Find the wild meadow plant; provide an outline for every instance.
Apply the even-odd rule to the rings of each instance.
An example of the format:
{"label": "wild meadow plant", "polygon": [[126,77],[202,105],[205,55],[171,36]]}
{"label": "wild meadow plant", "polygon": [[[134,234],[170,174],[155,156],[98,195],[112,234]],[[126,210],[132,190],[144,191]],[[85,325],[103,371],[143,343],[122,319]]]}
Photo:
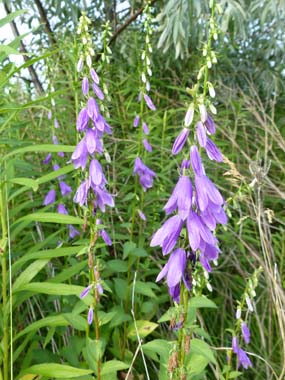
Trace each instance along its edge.
{"label": "wild meadow plant", "polygon": [[[161,246],[163,256],[170,255],[168,260],[157,277],[156,282],[166,278],[169,293],[175,306],[171,311],[171,328],[178,332],[178,341],[172,348],[168,363],[169,378],[183,380],[188,378],[188,374],[192,369],[187,362],[186,356],[191,351],[192,329],[189,323],[189,308],[191,304],[191,297],[202,293],[205,285],[212,292],[212,287],[208,281],[212,261],[216,264],[220,254],[219,241],[215,235],[215,231],[218,224],[226,225],[228,218],[225,210],[226,202],[217,188],[207,175],[202,159],[204,151],[210,160],[222,163],[224,158],[212,139],[216,131],[216,127],[213,117],[217,112],[212,100],[215,96],[215,89],[209,78],[209,71],[217,61],[216,55],[212,47],[213,41],[218,39],[218,29],[215,19],[215,14],[218,7],[215,1],[210,1],[211,15],[209,22],[209,31],[208,40],[203,49],[204,62],[198,73],[197,82],[192,88],[186,90],[193,99],[188,106],[184,121],[184,126],[173,144],[172,151],[173,156],[184,151],[184,157],[180,168],[179,179],[169,199],[163,209],[167,215],[174,214],[156,231],[151,240],[150,247]],[[239,363],[247,370],[252,364],[245,351],[240,348],[237,336],[237,332],[241,329],[244,340],[248,345],[250,338],[250,333],[245,322],[238,322],[233,339],[232,350],[228,358],[230,364],[233,351],[237,356]],[[235,375],[227,371],[226,379],[231,378]],[[244,298],[250,304],[250,299],[248,295]],[[201,274],[205,280],[202,286]],[[251,286],[250,295],[254,291]],[[196,126],[191,129],[192,124]],[[224,379],[221,373],[220,378]]]}
{"label": "wild meadow plant", "polygon": [[[109,235],[105,229],[99,215],[106,212],[106,206],[114,207],[114,201],[113,197],[107,190],[107,181],[98,158],[104,153],[103,140],[104,134],[111,134],[112,130],[102,114],[105,109],[103,102],[105,97],[104,93],[100,87],[100,79],[92,64],[92,58],[95,54],[92,45],[91,37],[88,31],[88,27],[91,22],[84,12],[79,20],[78,33],[81,37],[82,45],[82,49],[77,66],[77,70],[80,74],[82,78],[82,93],[84,98],[83,105],[77,117],[76,128],[80,135],[80,139],[72,155],[71,159],[76,169],[81,169],[81,183],[76,191],[74,198],[74,202],[82,208],[85,221],[84,230],[90,234],[90,243],[88,249],[89,283],[79,296],[83,300],[89,293],[93,295],[93,300],[89,306],[87,317],[88,324],[91,326],[94,320],[96,341],[99,341],[100,335],[98,313],[98,305],[104,290],[101,282],[99,262],[98,258],[95,254],[95,246],[98,239],[102,238],[106,245],[113,245]],[[97,366],[97,376],[100,380],[101,363],[101,359],[98,355]]]}

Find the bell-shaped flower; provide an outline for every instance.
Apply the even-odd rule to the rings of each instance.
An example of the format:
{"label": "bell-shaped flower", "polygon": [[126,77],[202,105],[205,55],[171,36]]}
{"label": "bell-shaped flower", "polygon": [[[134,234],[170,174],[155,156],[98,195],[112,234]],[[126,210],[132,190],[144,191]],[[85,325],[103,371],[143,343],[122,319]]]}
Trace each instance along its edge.
{"label": "bell-shaped flower", "polygon": [[72,155],[71,159],[76,169],[80,167],[83,169],[85,168],[87,162],[88,156],[88,150],[87,150],[85,138],[83,138],[77,145]]}
{"label": "bell-shaped flower", "polygon": [[172,154],[175,155],[179,153],[183,148],[188,137],[190,130],[187,128],[183,128],[179,135],[177,137],[173,145],[172,150]]}
{"label": "bell-shaped flower", "polygon": [[181,175],[173,191],[171,196],[168,201],[164,207],[164,211],[169,214],[178,209],[178,213],[183,220],[185,220],[189,214],[192,204],[192,186],[190,177]]}
{"label": "bell-shaped flower", "polygon": [[205,147],[206,152],[210,160],[214,160],[218,162],[222,162],[223,160],[223,159],[222,155],[220,151],[214,143],[208,138],[207,139]]}
{"label": "bell-shaped flower", "polygon": [[77,190],[73,200],[74,200],[75,203],[79,203],[80,206],[86,205],[87,204],[87,200],[89,188],[90,186],[88,181],[86,179],[85,181],[81,183]]}
{"label": "bell-shaped flower", "polygon": [[56,198],[56,191],[53,189],[51,189],[47,194],[43,202],[43,205],[47,206],[48,205],[54,203]]}
{"label": "bell-shaped flower", "polygon": [[162,278],[166,277],[168,287],[170,288],[174,287],[178,284],[180,283],[181,279],[183,279],[186,266],[186,253],[184,249],[178,248],[172,252],[167,263],[159,274],[156,279],[156,282],[160,281]]}
{"label": "bell-shaped flower", "polygon": [[81,132],[85,130],[86,129],[88,125],[89,119],[88,113],[86,108],[83,108],[79,113],[77,118],[76,127],[77,131]]}
{"label": "bell-shaped flower", "polygon": [[200,175],[202,176],[195,176],[196,197],[197,199],[198,206],[201,212],[204,212],[207,208],[207,207],[211,205],[210,201],[211,202],[216,205],[220,206],[224,204],[224,200],[220,193],[211,180],[205,175]]}
{"label": "bell-shaped flower", "polygon": [[175,215],[167,220],[156,232],[152,238],[150,245],[151,247],[158,246],[162,247],[162,251],[164,255],[170,253],[176,244],[180,235],[181,230],[183,225],[183,221],[179,215]]}
{"label": "bell-shaped flower", "polygon": [[193,251],[195,251],[200,248],[202,251],[206,244],[213,245],[217,244],[217,240],[211,232],[204,224],[200,216],[193,211],[191,211],[187,219],[187,228],[190,247],[191,247]]}

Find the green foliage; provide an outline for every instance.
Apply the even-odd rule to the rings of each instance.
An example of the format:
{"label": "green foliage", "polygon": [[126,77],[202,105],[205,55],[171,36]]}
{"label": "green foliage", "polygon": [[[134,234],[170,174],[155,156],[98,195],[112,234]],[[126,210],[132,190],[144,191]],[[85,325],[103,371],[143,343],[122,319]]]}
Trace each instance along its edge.
{"label": "green foliage", "polygon": [[[85,228],[85,217],[91,210],[81,211],[72,201],[72,196],[64,198],[71,214],[58,214],[53,206],[43,207],[42,202],[47,192],[57,185],[57,177],[65,174],[65,180],[75,190],[79,183],[78,174],[69,160],[76,144],[75,122],[80,106],[80,88],[75,68],[78,56],[78,46],[73,32],[79,16],[78,3],[52,0],[46,10],[51,25],[54,42],[50,40],[35,3],[24,0],[14,0],[12,5],[15,11],[0,21],[0,27],[14,20],[32,30],[33,19],[41,21],[27,44],[29,60],[18,67],[9,56],[16,53],[23,35],[0,47],[0,135],[1,266],[1,301],[0,326],[2,379],[4,357],[12,352],[14,379],[94,379],[98,374],[97,362],[102,360],[101,370],[102,380],[124,378],[130,370],[129,380],[147,378],[143,355],[151,379],[167,380],[169,360],[175,349],[178,332],[168,327],[178,312],[178,306],[171,304],[165,286],[154,282],[165,261],[156,250],[149,247],[150,238],[165,217],[162,208],[174,186],[181,158],[171,157],[171,146],[182,125],[187,97],[186,87],[191,87],[198,71],[201,42],[207,33],[206,24],[209,14],[208,2],[180,0],[154,4],[153,14],[156,18],[153,37],[158,47],[153,53],[153,70],[152,89],[157,111],[149,115],[150,139],[154,152],[145,160],[157,174],[154,188],[144,194],[142,207],[148,221],[144,224],[137,215],[137,199],[132,168],[138,145],[137,131],[131,126],[137,110],[138,68],[144,26],[139,17],[122,32],[112,47],[113,53],[110,65],[104,68],[98,61],[100,75],[108,87],[111,100],[108,104],[114,135],[107,141],[102,160],[111,192],[115,194],[116,208],[108,211],[103,222],[113,241],[113,247],[108,247],[99,236],[94,249],[104,290],[97,313],[101,336],[97,339],[93,326],[89,326],[86,318],[92,294],[80,300],[80,294],[89,283],[88,260],[89,235]],[[212,295],[197,294],[190,299],[186,317],[187,332],[191,335],[190,350],[186,357],[187,380],[236,378],[267,379],[284,375],[284,288],[284,201],[285,197],[284,152],[284,89],[282,84],[284,65],[284,36],[278,32],[284,20],[283,2],[268,0],[261,3],[257,1],[221,1],[222,14],[218,23],[222,31],[215,46],[219,62],[213,79],[217,93],[217,142],[225,157],[224,164],[218,168],[208,162],[206,170],[223,191],[231,217],[227,227],[218,231],[222,249],[219,265],[211,274]],[[251,318],[252,344],[247,348],[265,360],[250,356],[255,368],[244,374],[224,367],[233,329],[236,303],[242,297],[245,282],[256,266],[262,266],[263,270],[255,306],[257,313]],[[120,24],[141,5],[141,1],[132,1],[130,10],[110,18],[114,12],[104,7],[108,2],[94,1],[86,9],[92,20],[92,36],[98,52],[101,47],[102,20],[111,19]],[[61,144],[51,144],[54,128],[47,115],[52,100],[56,103],[55,110],[60,126],[57,132]],[[32,65],[47,92],[37,96],[33,81],[25,79]],[[61,168],[55,171],[41,163],[49,151]],[[67,227],[70,223],[80,230],[80,236],[73,240],[69,239]],[[48,88],[48,79],[53,83],[54,91]],[[59,151],[65,153],[64,159],[58,156]],[[132,223],[135,227],[131,237]]]}

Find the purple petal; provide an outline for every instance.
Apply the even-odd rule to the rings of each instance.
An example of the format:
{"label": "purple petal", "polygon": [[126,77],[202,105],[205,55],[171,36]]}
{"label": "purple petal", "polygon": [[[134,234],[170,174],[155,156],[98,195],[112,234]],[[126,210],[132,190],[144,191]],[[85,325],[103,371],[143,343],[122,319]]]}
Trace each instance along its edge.
{"label": "purple petal", "polygon": [[195,174],[195,175],[200,176],[205,174],[205,172],[201,159],[197,146],[191,146],[190,151],[190,159],[192,168]]}
{"label": "purple petal", "polygon": [[49,191],[46,196],[43,202],[43,206],[44,204],[45,206],[51,204],[55,202],[56,195],[56,191],[53,189]]}
{"label": "purple petal", "polygon": [[175,155],[179,153],[182,149],[184,146],[189,134],[189,129],[185,128],[183,128],[179,135],[177,137],[173,145],[172,150],[172,154]]}
{"label": "purple petal", "polygon": [[152,152],[152,147],[148,141],[147,139],[143,139],[143,144],[146,150],[146,151],[151,152]]}
{"label": "purple petal", "polygon": [[44,160],[42,162],[43,164],[47,164],[51,161],[52,157],[52,154],[50,153],[48,153]]}
{"label": "purple petal", "polygon": [[146,103],[149,108],[150,109],[154,111],[156,110],[156,108],[151,99],[149,96],[150,95],[144,94],[144,98],[146,102]]}
{"label": "purple petal", "polygon": [[104,100],[104,94],[100,88],[96,83],[92,83],[92,88],[94,93],[100,100]]}
{"label": "purple petal", "polygon": [[82,299],[86,297],[89,293],[92,288],[92,285],[87,286],[83,291],[82,291],[80,295],[80,299]]}
{"label": "purple petal", "polygon": [[96,72],[92,67],[90,70],[90,74],[92,78],[93,81],[97,84],[99,84],[99,78]]}
{"label": "purple petal", "polygon": [[149,133],[149,129],[148,126],[144,121],[142,125],[143,130],[146,135],[149,135],[150,131]]}
{"label": "purple petal", "polygon": [[93,319],[94,313],[93,308],[91,305],[88,312],[88,315],[87,320],[89,325],[91,325],[93,321]]}
{"label": "purple petal", "polygon": [[134,119],[133,125],[136,129],[138,127],[140,119],[140,116],[138,115],[136,115]]}
{"label": "purple petal", "polygon": [[205,147],[207,142],[207,138],[206,133],[204,126],[202,122],[198,122],[196,125],[196,134],[199,144],[201,147]]}
{"label": "purple petal", "polygon": [[60,181],[59,183],[60,189],[62,196],[64,196],[72,192],[72,191],[71,187],[67,185],[64,181]]}
{"label": "purple petal", "polygon": [[59,204],[57,210],[57,211],[59,214],[63,214],[67,215],[68,213],[64,205],[65,204]]}
{"label": "purple petal", "polygon": [[241,327],[243,337],[246,344],[249,344],[250,342],[250,331],[247,326],[245,322],[242,322]]}

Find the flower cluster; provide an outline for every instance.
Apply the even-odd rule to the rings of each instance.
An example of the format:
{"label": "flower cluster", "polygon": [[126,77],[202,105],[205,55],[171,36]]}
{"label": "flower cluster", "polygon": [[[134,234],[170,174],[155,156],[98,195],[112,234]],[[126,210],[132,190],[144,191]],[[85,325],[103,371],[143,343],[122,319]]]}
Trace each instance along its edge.
{"label": "flower cluster", "polygon": [[248,279],[245,291],[240,302],[238,302],[238,306],[236,312],[236,323],[234,332],[232,340],[232,350],[237,356],[238,367],[241,365],[245,369],[253,366],[247,354],[240,346],[239,340],[238,336],[240,332],[244,342],[248,345],[250,342],[250,331],[246,323],[243,319],[242,316],[245,306],[246,306],[245,313],[246,311],[245,319],[249,313],[254,312],[253,304],[253,300],[256,295],[255,289],[258,284],[258,279],[261,272],[261,267],[260,269],[255,270],[252,276]]}
{"label": "flower cluster", "polygon": [[[95,301],[90,305],[87,317],[88,324],[92,324],[93,318],[97,321],[96,314],[96,304],[100,301],[100,296],[103,292],[103,288],[100,281],[100,276],[93,259],[93,248],[98,237],[101,237],[108,246],[113,245],[110,237],[103,227],[100,218],[94,224],[94,216],[99,210],[104,213],[107,206],[114,207],[114,200],[112,195],[108,191],[106,187],[107,181],[100,163],[98,159],[104,153],[103,142],[104,134],[111,135],[112,129],[101,113],[108,114],[103,102],[108,94],[106,85],[103,83],[103,92],[100,86],[101,84],[98,74],[92,66],[92,57],[94,53],[92,46],[91,36],[88,31],[88,27],[90,20],[84,12],[80,19],[78,30],[82,40],[83,50],[77,65],[77,70],[82,76],[81,88],[85,100],[78,115],[76,123],[76,128],[81,137],[72,155],[71,159],[76,169],[80,168],[82,172],[82,180],[76,192],[73,201],[83,207],[89,208],[89,218],[87,222],[90,228],[90,244],[88,254],[88,262],[90,275],[92,281],[81,294],[79,298],[83,298],[93,289],[95,297]],[[109,28],[107,24],[104,36],[104,50],[105,48],[107,35],[109,32]],[[108,62],[106,53],[103,53],[102,58],[103,62]]]}
{"label": "flower cluster", "polygon": [[[80,19],[79,30],[82,35],[83,44],[86,44],[85,49],[85,56],[88,72],[83,76],[82,83],[82,92],[86,100],[86,103],[79,113],[77,118],[76,127],[77,131],[83,135],[76,147],[71,158],[75,168],[81,168],[84,172],[86,176],[78,188],[74,197],[74,202],[82,206],[87,206],[89,192],[95,212],[98,208],[104,213],[106,205],[113,207],[114,203],[112,195],[108,193],[106,187],[107,181],[105,177],[100,162],[95,158],[96,154],[102,155],[103,151],[103,134],[112,134],[112,129],[100,112],[100,108],[97,102],[104,100],[104,94],[99,86],[100,80],[98,75],[92,66],[92,62],[91,55],[93,55],[93,50],[90,46],[91,38],[88,33],[88,25],[91,21],[83,14]],[[84,67],[83,54],[78,61],[78,71],[82,71]]]}
{"label": "flower cluster", "polygon": [[[150,56],[152,49],[150,42],[150,35],[152,34],[151,23],[150,5],[148,1],[144,11],[145,18],[144,25],[146,33],[145,42],[145,48],[142,52],[141,58],[142,62],[141,81],[141,87],[138,99],[142,104],[141,111],[143,108],[144,104],[151,110],[155,112],[156,108],[149,94],[150,88],[150,79],[152,75]],[[138,156],[135,160],[133,174],[138,175],[140,183],[144,191],[152,187],[154,177],[156,177],[156,173],[146,166],[141,158],[143,153],[139,147]],[[152,152],[152,147],[147,137],[149,136],[150,132],[148,124],[144,121],[142,111],[140,115],[136,115],[132,126],[141,128],[141,141],[146,152]]]}
{"label": "flower cluster", "polygon": [[[177,213],[170,217],[154,235],[151,241],[151,246],[161,246],[164,256],[172,252],[168,262],[157,277],[157,282],[166,275],[170,294],[175,302],[179,302],[180,288],[180,282],[182,281],[189,290],[191,285],[187,278],[187,261],[195,262],[197,258],[207,272],[211,271],[210,261],[217,260],[219,253],[218,241],[214,234],[217,223],[224,224],[228,221],[223,207],[225,202],[219,191],[206,174],[197,145],[192,145],[190,149],[190,157],[183,160],[179,179],[169,199],[164,207],[166,215]],[[200,147],[204,148],[210,159],[218,162],[222,162],[222,156],[219,150],[208,136],[215,133],[216,127],[211,117],[208,113],[205,118],[200,109],[200,121],[197,122],[195,135]],[[190,131],[188,127],[192,123],[194,115],[194,106],[190,105],[185,118],[185,126],[173,144],[172,153],[177,154],[182,150],[188,138]],[[187,241],[184,240],[185,249],[178,248],[173,251],[181,235],[183,227],[186,227]]]}

